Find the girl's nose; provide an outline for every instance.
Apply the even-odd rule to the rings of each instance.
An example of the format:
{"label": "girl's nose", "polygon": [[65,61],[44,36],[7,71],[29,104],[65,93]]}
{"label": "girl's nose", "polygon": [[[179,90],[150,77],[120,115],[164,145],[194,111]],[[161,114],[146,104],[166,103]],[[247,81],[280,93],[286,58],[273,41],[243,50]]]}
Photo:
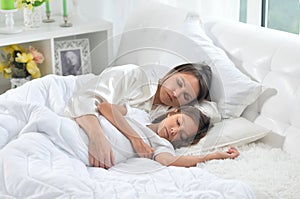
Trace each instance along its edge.
{"label": "girl's nose", "polygon": [[177,134],[178,130],[177,128],[171,128],[171,135],[174,136]]}

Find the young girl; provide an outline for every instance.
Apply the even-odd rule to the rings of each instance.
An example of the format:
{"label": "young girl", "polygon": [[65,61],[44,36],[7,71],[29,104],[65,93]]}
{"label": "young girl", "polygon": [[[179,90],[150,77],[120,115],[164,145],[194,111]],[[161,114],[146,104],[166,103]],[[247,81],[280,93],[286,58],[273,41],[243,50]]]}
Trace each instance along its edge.
{"label": "young girl", "polygon": [[[197,163],[215,159],[235,158],[240,154],[233,146],[226,152],[216,152],[202,156],[176,156],[174,149],[185,146],[198,143],[200,139],[206,135],[210,124],[210,119],[195,107],[191,106],[183,106],[179,109],[174,109],[155,121],[151,123],[147,113],[144,111],[130,107],[130,106],[115,105],[105,102],[98,105],[99,112],[109,121],[114,125],[114,127],[104,122],[103,118],[99,120],[103,127],[105,135],[111,140],[120,132],[111,130],[116,127],[122,134],[126,136],[130,143],[135,139],[140,137],[153,148],[153,159],[162,164],[168,166],[181,166],[185,167],[196,166]],[[118,150],[123,152],[126,151],[128,152],[128,148],[122,148],[125,147],[116,143],[111,143],[112,147],[115,152]],[[138,157],[134,150],[133,145],[129,147],[133,157]],[[123,120],[127,120],[130,125],[123,125]],[[119,157],[115,159],[119,162]],[[126,117],[121,117],[121,115],[125,115]],[[131,130],[131,133],[126,133]],[[113,133],[113,135],[107,135]]]}
{"label": "young girl", "polygon": [[[195,107],[185,106],[180,109],[169,112],[158,121],[150,123],[149,116],[146,112],[129,106],[112,105],[108,103],[102,103],[98,106],[101,111],[101,115],[97,118],[102,127],[105,136],[111,146],[115,163],[119,163],[131,158],[139,157],[134,148],[131,140],[138,137],[153,148],[153,152],[150,157],[164,165],[186,166],[194,166],[199,162],[207,161],[213,159],[234,158],[239,155],[238,151],[233,148],[226,152],[216,152],[203,156],[175,156],[174,148],[186,146],[192,143],[197,143],[206,133],[209,126],[209,119]],[[36,132],[44,135],[48,138],[61,150],[72,157],[81,160],[84,164],[93,166],[89,162],[89,153],[88,149],[90,141],[86,134],[75,121],[67,117],[60,116],[46,107],[20,102],[4,100],[0,100],[0,110],[4,111],[2,115],[3,122],[1,123],[2,129],[7,131],[2,132],[2,137],[17,138],[23,134]],[[118,126],[123,121],[118,119],[118,114],[124,115],[122,118],[126,120],[134,132],[136,136],[129,136],[123,135],[123,131],[129,129],[123,129],[122,132],[118,130]],[[11,122],[4,122],[9,120]]]}

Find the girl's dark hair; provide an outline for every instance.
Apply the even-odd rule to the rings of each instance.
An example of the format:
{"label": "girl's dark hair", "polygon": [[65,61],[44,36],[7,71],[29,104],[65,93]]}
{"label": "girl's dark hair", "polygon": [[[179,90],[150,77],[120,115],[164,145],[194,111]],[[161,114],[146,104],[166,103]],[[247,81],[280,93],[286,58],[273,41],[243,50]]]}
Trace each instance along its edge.
{"label": "girl's dark hair", "polygon": [[195,136],[188,139],[188,143],[176,142],[172,142],[174,148],[178,148],[184,146],[197,144],[207,133],[210,127],[210,118],[203,113],[197,108],[193,106],[185,105],[187,106],[181,106],[178,110],[177,108],[177,112],[174,112],[174,109],[170,111],[169,110],[166,114],[159,117],[154,120],[153,123],[157,123],[162,121],[162,120],[166,118],[169,113],[180,114],[178,113],[184,114],[192,118],[193,120],[198,126],[197,132]]}
{"label": "girl's dark hair", "polygon": [[[199,63],[186,63],[177,66],[170,70],[164,77],[161,81],[163,82],[171,76],[177,73],[182,73],[191,74],[195,76],[198,79],[199,83],[200,89],[199,93],[197,97],[197,101],[200,102],[204,100],[206,100],[210,101],[210,95],[209,90],[211,85],[212,73],[211,69],[208,65]],[[196,101],[195,99],[192,103],[193,103],[197,102]]]}

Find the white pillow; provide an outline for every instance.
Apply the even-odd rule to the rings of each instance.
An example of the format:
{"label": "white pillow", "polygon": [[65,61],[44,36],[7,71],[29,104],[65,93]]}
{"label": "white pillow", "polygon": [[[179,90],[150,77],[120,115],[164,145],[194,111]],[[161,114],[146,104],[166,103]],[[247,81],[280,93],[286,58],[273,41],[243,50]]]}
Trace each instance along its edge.
{"label": "white pillow", "polygon": [[183,153],[195,151],[206,151],[213,150],[217,148],[229,146],[238,146],[250,143],[259,139],[267,135],[272,131],[252,122],[242,117],[234,118],[226,119],[214,124],[214,126],[210,129],[205,137],[201,139],[199,143],[186,149],[185,148],[181,148],[176,151],[179,153]]}
{"label": "white pillow", "polygon": [[[173,67],[187,62],[204,63],[208,64],[212,69],[213,76],[210,91],[212,101],[217,102],[218,109],[221,114],[222,118],[239,117],[247,106],[253,103],[258,98],[262,91],[262,86],[240,71],[228,57],[226,53],[220,48],[214,45],[213,41],[208,37],[201,26],[200,18],[193,13],[189,13],[189,14],[181,27],[176,30],[166,29],[155,30],[153,29],[144,29],[144,35],[151,35],[155,48],[150,50],[145,48],[143,48],[144,57],[139,54],[135,53],[135,58],[139,60],[139,64],[148,63],[157,59],[156,65],[160,65],[163,68]],[[150,56],[152,58],[147,60]]]}
{"label": "white pillow", "polygon": [[[258,98],[262,91],[262,86],[258,83],[252,80],[238,69],[222,49],[214,45],[212,40],[207,36],[196,17],[192,16],[189,20],[189,18],[183,23],[182,33],[195,42],[197,45],[194,50],[199,53],[203,53],[207,56],[200,55],[205,60],[198,60],[203,61],[210,66],[211,66],[213,74],[212,83],[210,91],[211,97],[213,101],[217,102],[218,108],[222,116],[222,118],[239,117],[247,106],[252,103]],[[190,60],[193,61],[198,61],[196,60]]]}

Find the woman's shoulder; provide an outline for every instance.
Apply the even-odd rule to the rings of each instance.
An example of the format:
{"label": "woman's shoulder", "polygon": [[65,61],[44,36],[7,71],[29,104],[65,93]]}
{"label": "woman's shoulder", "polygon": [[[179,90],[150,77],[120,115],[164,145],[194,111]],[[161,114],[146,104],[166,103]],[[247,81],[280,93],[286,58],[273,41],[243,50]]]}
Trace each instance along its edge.
{"label": "woman's shoulder", "polygon": [[123,65],[111,66],[105,69],[104,71],[126,71],[137,70],[141,70],[141,67],[137,65],[133,64],[127,64]]}

